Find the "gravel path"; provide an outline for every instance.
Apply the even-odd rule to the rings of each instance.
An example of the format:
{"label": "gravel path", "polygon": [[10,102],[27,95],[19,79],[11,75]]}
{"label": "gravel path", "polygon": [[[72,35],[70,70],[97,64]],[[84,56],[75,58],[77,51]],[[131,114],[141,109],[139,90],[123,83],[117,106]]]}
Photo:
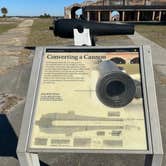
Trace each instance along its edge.
{"label": "gravel path", "polygon": [[7,71],[15,66],[22,64],[28,63],[29,62],[27,57],[27,53],[28,54],[30,53],[24,49],[24,47],[26,44],[27,38],[30,32],[31,27],[33,23],[33,20],[31,19],[26,19],[28,20],[23,20],[17,27],[12,29],[7,32],[3,33],[0,37],[0,74],[6,73]]}
{"label": "gravel path", "polygon": [[1,48],[3,46],[7,47],[16,46],[25,46],[28,34],[30,33],[30,27],[32,26],[33,22],[33,20],[31,19],[27,19],[29,20],[25,20],[20,23],[17,27],[12,29],[7,32],[6,32],[1,35],[0,36],[0,44]]}

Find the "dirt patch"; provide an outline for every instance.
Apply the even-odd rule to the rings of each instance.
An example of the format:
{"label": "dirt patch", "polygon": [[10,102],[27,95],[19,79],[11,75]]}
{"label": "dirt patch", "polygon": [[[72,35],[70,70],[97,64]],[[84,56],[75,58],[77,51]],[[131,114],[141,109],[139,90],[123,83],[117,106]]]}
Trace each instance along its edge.
{"label": "dirt patch", "polygon": [[0,34],[1,34],[8,31],[9,30],[13,28],[16,28],[18,24],[17,23],[3,22],[5,23],[0,22]]}
{"label": "dirt patch", "polygon": [[23,98],[16,96],[12,94],[8,94],[2,93],[0,95],[0,114],[7,114],[10,110],[10,109],[16,105],[21,101],[23,100]]}
{"label": "dirt patch", "polygon": [[160,84],[162,85],[166,85],[166,76],[160,76],[159,80],[160,78]]}
{"label": "dirt patch", "polygon": [[36,46],[57,45],[69,45],[73,44],[73,40],[71,39],[65,39],[58,37],[56,37],[53,35],[53,31],[49,30],[49,27],[52,26],[53,20],[54,19],[35,19],[31,29],[31,34],[30,32],[28,40],[27,42],[27,46]]}
{"label": "dirt patch", "polygon": [[165,73],[166,69],[166,65],[155,65],[155,69],[157,73],[158,81],[160,85],[166,85],[166,71]]}
{"label": "dirt patch", "polygon": [[[14,67],[24,64],[30,63],[29,56],[31,53],[32,52],[24,48],[26,44],[27,38],[30,32],[32,24],[33,24],[33,19],[25,19],[19,23],[17,27],[13,28],[6,32],[0,35],[0,62],[0,75],[4,74]],[[4,26],[8,26],[10,25],[6,25]]]}

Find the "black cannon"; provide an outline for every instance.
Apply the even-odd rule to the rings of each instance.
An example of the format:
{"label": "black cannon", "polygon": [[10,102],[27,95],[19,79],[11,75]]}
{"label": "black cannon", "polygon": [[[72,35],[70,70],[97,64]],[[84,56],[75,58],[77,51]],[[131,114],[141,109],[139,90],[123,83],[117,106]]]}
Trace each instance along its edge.
{"label": "black cannon", "polygon": [[54,31],[54,35],[57,36],[64,38],[73,38],[74,36],[73,29],[78,29],[79,33],[83,32],[83,29],[86,28],[90,29],[90,32],[91,36],[111,35],[125,35],[134,34],[134,25],[126,24],[116,24],[100,23],[78,19],[58,19],[60,20],[55,20],[52,27],[49,28]]}
{"label": "black cannon", "polygon": [[100,75],[99,79],[97,83],[96,90],[97,95],[100,101],[107,106],[117,108],[125,106],[131,102],[133,98],[140,98],[141,96],[140,82],[132,79],[132,78],[120,69],[114,62],[110,61],[104,61],[99,64],[98,68]]}

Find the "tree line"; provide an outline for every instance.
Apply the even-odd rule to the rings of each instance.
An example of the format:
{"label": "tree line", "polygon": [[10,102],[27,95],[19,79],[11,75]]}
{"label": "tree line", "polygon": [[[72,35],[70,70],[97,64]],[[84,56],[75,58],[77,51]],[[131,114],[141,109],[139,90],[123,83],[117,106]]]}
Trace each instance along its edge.
{"label": "tree line", "polygon": [[[6,7],[2,7],[1,9],[2,17],[6,17],[8,13],[8,9]],[[41,18],[50,18],[51,16],[51,15],[47,13],[43,13],[45,14],[38,16]]]}
{"label": "tree line", "polygon": [[1,14],[2,12],[3,17],[7,17],[6,16],[8,12],[8,9],[6,7],[2,7],[1,10]]}

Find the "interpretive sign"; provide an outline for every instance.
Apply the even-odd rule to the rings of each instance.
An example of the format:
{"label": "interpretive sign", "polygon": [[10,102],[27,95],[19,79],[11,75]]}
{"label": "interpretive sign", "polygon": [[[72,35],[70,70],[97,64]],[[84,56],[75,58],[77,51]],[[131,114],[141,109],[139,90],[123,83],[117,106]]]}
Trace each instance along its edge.
{"label": "interpretive sign", "polygon": [[145,166],[161,166],[163,154],[156,96],[151,54],[150,48],[147,46],[138,47],[134,46],[128,47],[53,47],[37,48],[33,64],[29,88],[25,108],[18,146],[17,152],[21,165],[27,166],[31,165],[39,166],[39,159],[37,153],[96,153],[119,154],[123,153],[128,154],[142,154],[146,155]]}
{"label": "interpretive sign", "polygon": [[[38,88],[38,93],[36,99],[35,111],[31,136],[29,147],[31,149],[37,149],[39,148],[46,149],[50,148],[55,149],[110,149],[143,150],[147,150],[146,130],[144,113],[144,105],[143,101],[140,68],[140,64],[139,49],[129,49],[121,51],[117,49],[109,50],[99,50],[92,52],[85,51],[73,52],[60,52],[55,50],[47,49],[43,57]],[[121,106],[122,101],[117,104],[116,108],[103,104],[97,96],[96,88],[101,74],[99,74],[99,67],[101,63],[109,61],[113,62],[121,71],[119,71],[129,76],[133,81],[135,88],[132,89],[132,85],[129,85],[129,89],[134,92],[129,93],[132,97],[127,105]],[[123,84],[123,77],[110,80],[110,84],[106,89],[111,97],[114,98],[115,102],[124,94],[128,85]],[[119,74],[114,71],[114,77]],[[126,101],[126,95],[125,97],[121,99]]]}

